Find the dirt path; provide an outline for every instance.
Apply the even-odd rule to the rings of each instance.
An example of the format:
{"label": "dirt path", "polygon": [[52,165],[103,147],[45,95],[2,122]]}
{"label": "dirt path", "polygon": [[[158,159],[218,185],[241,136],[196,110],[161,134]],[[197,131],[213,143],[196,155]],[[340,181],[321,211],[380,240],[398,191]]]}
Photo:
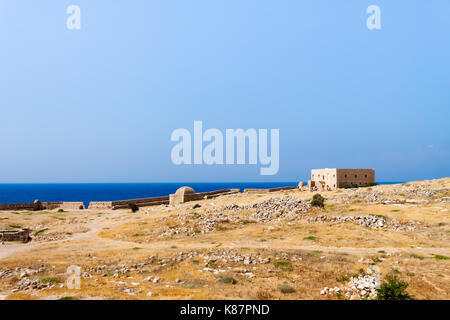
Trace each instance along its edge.
{"label": "dirt path", "polygon": [[[83,239],[101,240],[102,242],[111,244],[111,246],[118,245],[138,246],[144,249],[150,249],[153,251],[163,251],[175,244],[179,250],[208,249],[217,247],[217,244],[198,243],[179,243],[175,241],[166,241],[147,243],[139,243],[128,241],[99,237],[98,234],[106,228],[113,228],[128,222],[118,221],[111,221],[105,224],[103,220],[93,224],[88,232],[77,234],[71,237],[65,239],[45,242],[38,242],[26,244],[7,244],[0,246],[0,260],[1,260],[16,254],[50,244],[75,241]],[[390,253],[411,252],[411,251],[432,254],[450,255],[450,248],[425,248],[419,247],[412,249],[408,247],[387,248],[385,247],[376,248],[370,247],[341,247],[312,245],[308,246],[292,246],[292,244],[274,243],[262,245],[245,242],[232,241],[229,243],[222,243],[220,249],[239,249],[243,247],[254,249],[262,249],[295,250],[315,251],[343,253],[347,253],[356,255],[375,254],[380,250],[384,250]]]}
{"label": "dirt path", "polygon": [[[42,242],[31,242],[26,244],[18,243],[5,243],[4,245],[0,245],[0,260],[5,259],[13,255],[49,244],[53,244],[89,238],[96,238],[99,232],[106,228],[111,228],[116,227],[125,222],[121,221],[109,221],[105,224],[106,218],[94,222],[90,226],[90,230],[84,233],[80,233],[72,236],[65,239],[50,241]],[[114,214],[108,216],[109,219],[119,217],[120,213]]]}

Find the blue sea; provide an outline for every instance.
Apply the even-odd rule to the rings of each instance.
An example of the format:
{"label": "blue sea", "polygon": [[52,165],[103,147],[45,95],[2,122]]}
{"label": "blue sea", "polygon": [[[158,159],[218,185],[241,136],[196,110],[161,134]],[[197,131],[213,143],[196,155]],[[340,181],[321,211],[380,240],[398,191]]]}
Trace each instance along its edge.
{"label": "blue sea", "polygon": [[[241,191],[245,188],[272,188],[298,185],[298,182],[238,182],[206,183],[99,183],[36,184],[0,184],[0,203],[28,203],[38,199],[42,202],[49,201],[82,201],[86,206],[91,201],[111,201],[162,196],[166,196],[174,192],[179,188],[183,186],[190,186],[197,192],[205,192],[223,189],[239,188]],[[386,182],[383,184],[389,184],[395,182]]]}

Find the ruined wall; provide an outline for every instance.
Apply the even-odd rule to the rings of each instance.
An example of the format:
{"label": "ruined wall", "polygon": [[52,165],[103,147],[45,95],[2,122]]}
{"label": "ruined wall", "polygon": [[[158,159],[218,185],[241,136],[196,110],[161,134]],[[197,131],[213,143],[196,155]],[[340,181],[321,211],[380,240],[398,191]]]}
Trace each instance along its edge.
{"label": "ruined wall", "polygon": [[100,210],[105,209],[111,209],[112,207],[112,201],[99,201],[95,202],[90,202],[88,206],[88,209],[96,209]]}
{"label": "ruined wall", "polygon": [[28,242],[30,237],[29,236],[29,229],[24,229],[19,231],[17,230],[0,230],[0,237],[1,241],[17,241]]}
{"label": "ruined wall", "polygon": [[260,189],[254,188],[244,189],[243,193],[263,193],[274,192],[278,191],[287,190],[298,189],[298,187],[294,186],[288,186],[284,187],[280,187],[267,189]]}
{"label": "ruined wall", "polygon": [[169,196],[161,196],[163,197],[142,198],[138,199],[134,199],[114,201],[104,201],[90,202],[88,208],[89,209],[94,209],[98,210],[107,209],[119,209],[128,208],[129,204],[132,203],[136,204],[138,207],[156,205],[165,204],[169,204]]}
{"label": "ruined wall", "polygon": [[136,199],[126,200],[116,201],[112,201],[112,209],[116,209],[127,208],[130,203],[135,203],[138,207],[147,206],[166,204],[169,204],[169,196],[163,196],[161,197],[156,197],[148,198]]}
{"label": "ruined wall", "polygon": [[33,203],[12,203],[8,204],[0,204],[0,210],[30,210],[30,211],[35,209],[35,204]]}
{"label": "ruined wall", "polygon": [[239,193],[241,189],[221,189],[223,190],[218,190],[209,192],[197,193],[191,193],[187,194],[179,195],[175,193],[170,195],[170,204],[175,204],[205,199],[211,199],[220,196],[231,194]]}
{"label": "ruined wall", "polygon": [[77,210],[83,208],[84,210],[84,206],[83,202],[43,202],[39,204],[33,203],[18,203],[0,204],[0,210],[12,210],[10,211],[18,210],[26,210],[30,211],[39,210],[50,210],[60,208],[70,210]]}

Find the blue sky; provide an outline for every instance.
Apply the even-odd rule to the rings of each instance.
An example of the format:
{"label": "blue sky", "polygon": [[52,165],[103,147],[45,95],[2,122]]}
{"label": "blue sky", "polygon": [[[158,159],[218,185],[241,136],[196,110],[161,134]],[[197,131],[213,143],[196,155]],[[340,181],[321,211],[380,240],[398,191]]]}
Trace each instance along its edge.
{"label": "blue sky", "polygon": [[[0,0],[0,151],[0,182],[142,182],[187,181],[291,181],[308,179],[310,169],[324,167],[375,168],[378,181],[405,181],[450,176],[450,20],[450,0],[420,1],[349,0],[345,1],[251,0],[136,0],[130,1],[46,0],[42,1]],[[255,128],[280,129],[280,169],[276,176],[260,176],[258,165],[212,166],[175,166],[170,159],[172,130],[179,128],[193,129],[193,120],[202,120],[204,128]],[[71,3],[81,7],[81,30],[68,30],[66,9]],[[382,30],[368,30],[366,8],[372,4],[380,6]]]}

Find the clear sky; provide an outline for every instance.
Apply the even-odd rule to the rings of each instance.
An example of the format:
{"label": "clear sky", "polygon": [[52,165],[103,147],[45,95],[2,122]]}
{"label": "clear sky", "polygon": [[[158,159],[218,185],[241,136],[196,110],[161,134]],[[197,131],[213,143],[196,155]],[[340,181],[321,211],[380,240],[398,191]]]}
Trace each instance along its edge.
{"label": "clear sky", "polygon": [[[405,181],[450,176],[450,1],[367,0],[279,0],[69,0],[0,0],[0,182],[142,182],[187,181],[285,181],[307,180],[311,168],[332,167],[355,168],[375,168],[378,181]],[[255,128],[280,129],[280,169],[276,176],[261,176],[257,165],[231,166],[176,166],[171,162],[170,153],[174,143],[169,140],[172,130],[179,128],[193,129],[193,120],[202,120],[204,128]],[[81,30],[68,30],[66,8],[72,3],[81,7]],[[381,30],[368,30],[366,8],[373,3],[381,8]]]}

